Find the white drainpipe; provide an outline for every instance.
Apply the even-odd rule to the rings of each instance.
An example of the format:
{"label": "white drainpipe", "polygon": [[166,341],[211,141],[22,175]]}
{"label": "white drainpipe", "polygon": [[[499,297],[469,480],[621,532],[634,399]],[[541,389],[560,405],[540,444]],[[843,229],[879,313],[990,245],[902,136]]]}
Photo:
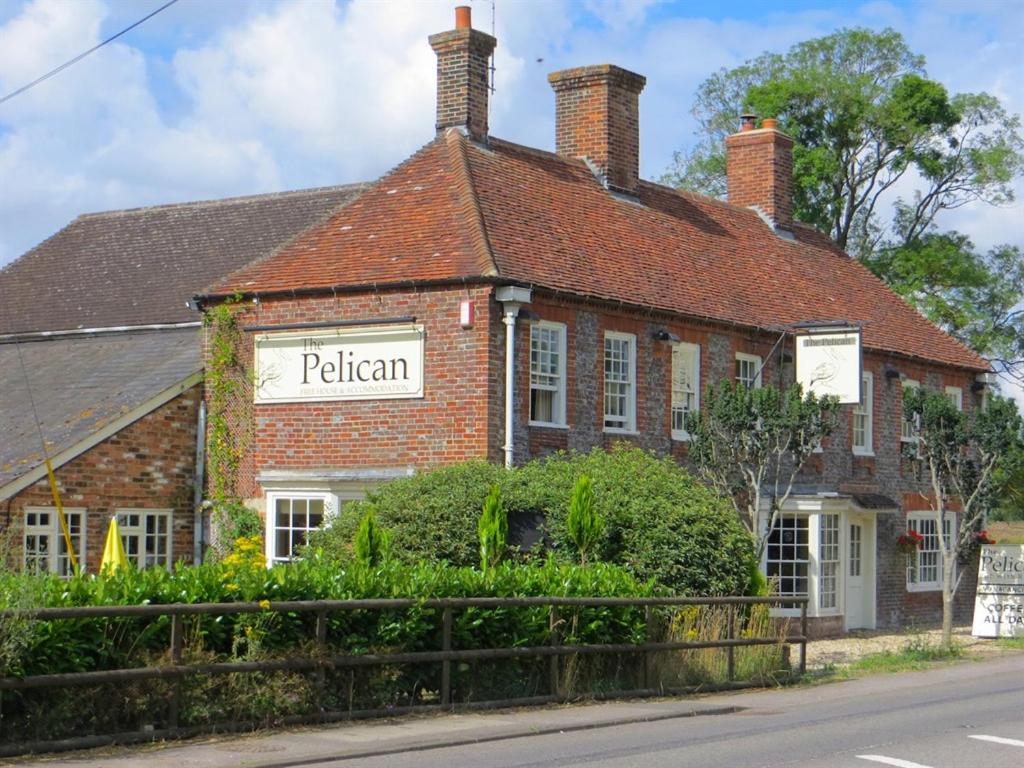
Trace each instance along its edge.
{"label": "white drainpipe", "polygon": [[206,408],[205,399],[200,399],[197,426],[197,437],[195,459],[194,484],[193,504],[194,518],[193,541],[194,545],[193,556],[193,563],[197,565],[202,562],[205,547],[204,526],[203,485],[204,487],[205,454]]}
{"label": "white drainpipe", "polygon": [[530,289],[516,286],[502,286],[496,290],[495,297],[503,306],[503,319],[506,329],[505,394],[505,467],[512,467],[514,458],[514,436],[515,414],[514,396],[515,374],[515,326],[521,305],[530,303],[531,295]]}

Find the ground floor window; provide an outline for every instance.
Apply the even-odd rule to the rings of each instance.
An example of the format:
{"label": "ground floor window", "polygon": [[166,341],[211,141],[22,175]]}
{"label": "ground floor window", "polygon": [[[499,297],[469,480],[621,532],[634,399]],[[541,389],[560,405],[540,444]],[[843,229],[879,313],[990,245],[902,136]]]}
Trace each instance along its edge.
{"label": "ground floor window", "polygon": [[[25,520],[23,538],[24,566],[26,570],[35,573],[52,573],[66,577],[72,574],[70,558],[59,520],[59,515],[56,508],[27,507],[25,511]],[[85,543],[85,509],[65,509],[65,515],[72,545],[80,566],[84,571]]]}
{"label": "ground floor window", "polygon": [[[916,531],[922,538],[922,543],[916,554],[907,556],[907,588],[913,591],[934,590],[941,589],[942,581],[942,555],[938,532],[938,524],[934,515],[912,515],[907,517],[907,530]],[[951,526],[951,521],[947,518],[943,523],[944,538],[949,541]]]}
{"label": "ground floor window", "polygon": [[768,539],[766,549],[766,575],[769,581],[781,596],[799,596],[808,594],[809,560],[809,528],[807,516],[783,515],[778,520]]}
{"label": "ground floor window", "polygon": [[127,558],[139,569],[155,566],[169,567],[172,562],[172,514],[170,510],[149,510],[134,509],[130,510],[118,510],[117,515],[118,523]]}
{"label": "ground floor window", "polygon": [[819,546],[818,603],[820,609],[831,610],[838,608],[838,598],[840,547],[839,537],[840,531],[838,514],[822,514],[819,518]]}
{"label": "ground floor window", "polygon": [[324,493],[268,493],[267,520],[267,559],[269,564],[288,561],[296,555],[299,549],[306,541],[309,532],[318,528],[336,509],[332,494]]}

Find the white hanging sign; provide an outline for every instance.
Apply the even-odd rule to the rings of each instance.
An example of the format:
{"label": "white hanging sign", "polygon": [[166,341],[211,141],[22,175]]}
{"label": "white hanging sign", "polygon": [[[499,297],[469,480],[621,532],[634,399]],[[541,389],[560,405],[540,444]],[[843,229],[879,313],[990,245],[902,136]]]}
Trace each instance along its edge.
{"label": "white hanging sign", "polygon": [[255,337],[255,402],[260,404],[288,402],[423,398],[423,327],[418,324],[390,327],[351,327],[292,332],[262,334]]}
{"label": "white hanging sign", "polygon": [[859,403],[861,394],[861,330],[855,327],[837,328],[828,326],[819,328],[805,328],[796,334],[796,379],[805,392],[812,392],[817,396],[836,396],[842,404]]}
{"label": "white hanging sign", "polygon": [[998,546],[984,545],[980,551],[979,570],[972,632],[974,636],[991,638],[1024,636],[1024,546],[1014,545]]}

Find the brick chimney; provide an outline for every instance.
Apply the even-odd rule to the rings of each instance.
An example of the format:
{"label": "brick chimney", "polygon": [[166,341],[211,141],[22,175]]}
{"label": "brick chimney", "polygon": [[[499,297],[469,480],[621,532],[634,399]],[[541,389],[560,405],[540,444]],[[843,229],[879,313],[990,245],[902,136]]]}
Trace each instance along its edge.
{"label": "brick chimney", "polygon": [[438,134],[450,127],[464,127],[473,140],[485,142],[488,134],[488,98],[489,92],[488,73],[489,59],[497,43],[494,37],[471,28],[471,9],[467,6],[456,7],[456,29],[430,36],[429,41],[437,56],[437,95],[436,130]]}
{"label": "brick chimney", "polygon": [[741,131],[725,138],[726,152],[728,198],[730,203],[756,208],[771,220],[776,228],[791,232],[793,227],[793,139],[779,131],[775,119],[764,118],[761,129],[756,129],[756,115],[741,115]]}
{"label": "brick chimney", "polygon": [[560,155],[572,158],[587,158],[595,167],[609,189],[630,194],[637,194],[639,182],[639,96],[646,82],[645,77],[613,65],[604,64],[570,69],[549,74],[548,80],[556,94],[556,151]]}

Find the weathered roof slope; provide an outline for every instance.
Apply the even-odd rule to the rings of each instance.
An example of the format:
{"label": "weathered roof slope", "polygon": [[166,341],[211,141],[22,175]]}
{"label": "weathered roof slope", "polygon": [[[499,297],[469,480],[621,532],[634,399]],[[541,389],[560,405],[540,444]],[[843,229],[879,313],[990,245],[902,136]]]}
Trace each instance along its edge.
{"label": "weathered roof slope", "polygon": [[3,396],[0,411],[0,488],[40,465],[44,459],[33,412],[33,400],[50,457],[78,444],[107,425],[145,404],[149,399],[202,370],[199,328],[108,334],[83,337],[0,344],[0,392]]}
{"label": "weathered roof slope", "polygon": [[252,293],[494,276],[540,287],[740,325],[769,329],[802,320],[845,320],[863,323],[865,346],[975,370],[987,370],[987,362],[924,319],[868,271],[811,228],[798,225],[794,242],[777,236],[754,211],[646,182],[641,184],[638,202],[615,197],[601,186],[584,163],[492,138],[485,149],[454,131],[447,132],[375,184],[359,200],[303,234],[271,258],[237,272],[211,290],[214,296],[239,291]]}
{"label": "weathered roof slope", "polygon": [[270,254],[300,232],[357,197],[366,186],[358,184],[202,202],[187,203],[84,215],[0,271],[0,334],[72,329],[128,326],[196,321],[199,315],[185,306],[187,300],[238,267]]}

